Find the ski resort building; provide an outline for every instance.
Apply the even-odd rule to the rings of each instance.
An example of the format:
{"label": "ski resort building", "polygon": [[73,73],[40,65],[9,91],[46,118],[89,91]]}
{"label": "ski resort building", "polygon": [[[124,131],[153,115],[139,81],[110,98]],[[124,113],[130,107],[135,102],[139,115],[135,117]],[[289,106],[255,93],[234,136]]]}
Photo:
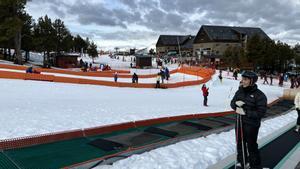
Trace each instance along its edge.
{"label": "ski resort building", "polygon": [[179,52],[180,50],[181,55],[184,56],[192,56],[193,48],[193,43],[195,36],[189,35],[160,35],[160,36],[156,44],[156,50],[157,54],[161,55],[180,55]]}
{"label": "ski resort building", "polygon": [[202,60],[208,59],[211,62],[219,61],[220,58],[228,47],[246,47],[247,41],[250,38],[255,35],[259,35],[261,39],[270,39],[266,33],[262,29],[253,27],[241,27],[221,26],[217,26],[203,25],[198,32],[193,42],[193,55],[197,57]]}

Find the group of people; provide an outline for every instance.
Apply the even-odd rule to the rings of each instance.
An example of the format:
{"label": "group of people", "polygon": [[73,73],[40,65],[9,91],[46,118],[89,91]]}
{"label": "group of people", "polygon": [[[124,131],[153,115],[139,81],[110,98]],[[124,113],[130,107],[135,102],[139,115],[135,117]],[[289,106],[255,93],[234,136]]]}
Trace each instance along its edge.
{"label": "group of people", "polygon": [[300,86],[300,75],[296,76],[297,75],[292,75],[291,77],[290,75],[291,86],[290,87],[291,89],[295,88],[299,88]]}
{"label": "group of people", "polygon": [[40,74],[40,72],[32,68],[34,67],[31,66],[26,69],[26,73],[29,73]]}
{"label": "group of people", "polygon": [[100,64],[99,67],[95,66],[94,67],[92,63],[84,62],[81,58],[79,62],[82,72],[83,70],[83,72],[94,71],[99,71],[97,70],[103,71],[107,71],[111,70],[111,67],[107,64]]}
{"label": "group of people", "polygon": [[158,58],[157,57],[155,61],[157,65],[157,69],[159,65],[160,66],[163,66],[164,63],[164,65],[171,64],[176,64],[178,62],[177,59],[178,58],[171,57],[163,59],[159,57]]}
{"label": "group of people", "polygon": [[[235,126],[236,139],[237,151],[237,157],[235,167],[237,169],[242,169],[246,168],[255,169],[262,169],[261,159],[260,154],[258,147],[257,140],[259,129],[261,124],[261,120],[264,116],[267,110],[267,98],[263,92],[257,87],[256,83],[258,79],[257,74],[251,71],[245,71],[242,75],[240,86],[230,103],[232,109],[236,112],[237,116],[237,120]],[[300,91],[296,95],[294,103],[298,113],[298,117],[296,127],[294,130],[295,132],[300,133]],[[208,92],[209,88],[204,84],[201,89],[204,97],[203,101],[203,105],[207,107],[207,100]]]}
{"label": "group of people", "polygon": [[261,71],[260,74],[261,79],[264,79],[263,84],[273,85],[273,80],[274,78],[278,78],[278,85],[282,87],[285,81],[286,83],[289,79],[290,81],[290,87],[291,89],[295,88],[299,88],[300,86],[300,75],[284,73],[279,73],[281,74],[276,75],[272,73],[268,73],[265,71]]}
{"label": "group of people", "polygon": [[160,83],[160,81],[163,85],[165,79],[168,80],[169,80],[170,76],[170,73],[168,68],[166,67],[159,70],[161,71],[158,73],[157,72],[156,80],[156,84],[155,88],[161,88]]}
{"label": "group of people", "polygon": [[[132,83],[138,83],[138,76],[135,72],[132,76]],[[118,72],[115,72],[114,75],[114,82],[117,82],[118,80]]]}

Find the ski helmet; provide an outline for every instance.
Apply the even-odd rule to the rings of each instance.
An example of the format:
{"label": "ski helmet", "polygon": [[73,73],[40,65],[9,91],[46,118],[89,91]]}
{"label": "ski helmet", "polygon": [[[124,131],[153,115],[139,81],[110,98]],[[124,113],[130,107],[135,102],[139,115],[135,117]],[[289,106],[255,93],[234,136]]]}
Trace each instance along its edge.
{"label": "ski helmet", "polygon": [[257,82],[258,78],[257,74],[254,72],[250,71],[246,71],[242,73],[242,77],[249,78],[251,81],[251,85],[255,84]]}

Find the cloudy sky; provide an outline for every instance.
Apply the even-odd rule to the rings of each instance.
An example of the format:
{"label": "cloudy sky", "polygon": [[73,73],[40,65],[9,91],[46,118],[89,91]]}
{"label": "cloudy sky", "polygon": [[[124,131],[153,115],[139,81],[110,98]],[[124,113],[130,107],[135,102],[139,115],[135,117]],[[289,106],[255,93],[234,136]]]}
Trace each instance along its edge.
{"label": "cloudy sky", "polygon": [[53,19],[57,18],[61,18],[74,35],[79,34],[82,36],[91,38],[97,43],[100,49],[112,49],[116,47],[124,48],[135,47],[137,48],[151,46],[155,44],[160,34],[190,34],[195,35],[198,31],[201,25],[224,25],[237,26],[260,27],[273,39],[282,41],[292,45],[300,41],[300,0],[84,0],[31,0],[26,7],[27,12],[36,19],[47,14]]}

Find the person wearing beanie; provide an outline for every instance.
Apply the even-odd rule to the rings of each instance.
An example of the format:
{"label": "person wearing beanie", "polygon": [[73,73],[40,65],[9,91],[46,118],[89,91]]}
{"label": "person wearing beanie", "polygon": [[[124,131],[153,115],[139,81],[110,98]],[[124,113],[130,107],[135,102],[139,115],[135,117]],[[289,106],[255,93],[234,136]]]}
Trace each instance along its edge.
{"label": "person wearing beanie", "polygon": [[254,72],[249,71],[245,71],[242,75],[241,84],[238,90],[235,94],[231,102],[231,107],[237,114],[237,121],[235,129],[237,138],[236,137],[237,145],[237,158],[236,169],[243,168],[248,165],[250,165],[250,168],[257,169],[262,169],[260,155],[257,142],[257,139],[262,117],[265,115],[267,108],[267,98],[263,92],[259,90],[256,84],[258,77]]}

